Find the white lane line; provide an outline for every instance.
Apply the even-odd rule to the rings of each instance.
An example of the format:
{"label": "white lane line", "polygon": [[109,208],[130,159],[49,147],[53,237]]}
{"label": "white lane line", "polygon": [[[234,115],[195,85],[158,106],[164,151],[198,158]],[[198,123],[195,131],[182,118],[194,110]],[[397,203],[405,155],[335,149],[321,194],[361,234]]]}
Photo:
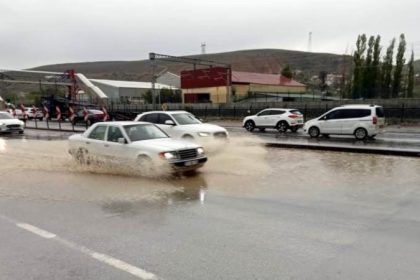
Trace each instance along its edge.
{"label": "white lane line", "polygon": [[28,231],[44,238],[49,239],[56,237],[56,235],[47,231],[41,229],[37,227],[33,226],[29,224],[23,223],[16,223],[16,227],[17,226]]}
{"label": "white lane line", "polygon": [[124,271],[125,271],[142,279],[152,280],[153,279],[157,279],[155,275],[146,271],[142,269],[129,264],[125,262],[106,255],[94,252],[91,254],[92,258]]}
{"label": "white lane line", "polygon": [[20,223],[10,218],[0,214],[0,218],[15,225],[20,228],[44,238],[57,242],[66,247],[79,252],[83,254],[87,255],[96,260],[103,263],[128,273],[140,279],[147,280],[154,280],[163,279],[157,277],[156,275],[145,270],[135,266],[113,257],[92,250],[86,247],[77,244],[59,237],[55,234],[44,230],[32,225],[25,223]]}

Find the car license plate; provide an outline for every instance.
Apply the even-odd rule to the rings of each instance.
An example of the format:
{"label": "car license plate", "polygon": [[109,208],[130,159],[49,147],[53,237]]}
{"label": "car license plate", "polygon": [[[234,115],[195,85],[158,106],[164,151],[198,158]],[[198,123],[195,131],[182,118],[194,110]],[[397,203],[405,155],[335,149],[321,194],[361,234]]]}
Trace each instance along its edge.
{"label": "car license plate", "polygon": [[191,160],[193,161],[188,161],[184,163],[186,165],[184,166],[189,166],[196,165],[198,162],[198,160]]}

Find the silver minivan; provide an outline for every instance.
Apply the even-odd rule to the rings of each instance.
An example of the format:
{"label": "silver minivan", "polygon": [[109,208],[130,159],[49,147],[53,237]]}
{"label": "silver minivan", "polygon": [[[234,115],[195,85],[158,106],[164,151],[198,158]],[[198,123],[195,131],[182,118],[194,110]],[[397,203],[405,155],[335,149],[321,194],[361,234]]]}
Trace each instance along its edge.
{"label": "silver minivan", "polygon": [[364,140],[367,138],[374,138],[379,132],[380,128],[384,126],[385,122],[383,107],[376,105],[345,105],[343,106],[337,107],[329,111],[317,118],[307,121],[303,127],[304,132],[308,133],[310,137],[315,138],[321,135],[328,136],[331,134],[338,135],[354,135],[357,140]]}

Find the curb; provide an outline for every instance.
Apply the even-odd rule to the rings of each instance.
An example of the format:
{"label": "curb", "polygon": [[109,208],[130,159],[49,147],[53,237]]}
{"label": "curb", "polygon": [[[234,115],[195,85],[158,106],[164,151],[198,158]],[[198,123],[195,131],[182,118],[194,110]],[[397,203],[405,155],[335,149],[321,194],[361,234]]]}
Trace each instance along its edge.
{"label": "curb", "polygon": [[355,147],[332,146],[322,145],[301,144],[291,143],[283,143],[271,142],[267,142],[263,145],[267,146],[265,147],[283,148],[301,149],[318,150],[330,151],[341,152],[345,152],[360,153],[369,154],[388,155],[397,156],[416,157],[420,157],[420,150],[390,149],[392,148],[377,148]]}

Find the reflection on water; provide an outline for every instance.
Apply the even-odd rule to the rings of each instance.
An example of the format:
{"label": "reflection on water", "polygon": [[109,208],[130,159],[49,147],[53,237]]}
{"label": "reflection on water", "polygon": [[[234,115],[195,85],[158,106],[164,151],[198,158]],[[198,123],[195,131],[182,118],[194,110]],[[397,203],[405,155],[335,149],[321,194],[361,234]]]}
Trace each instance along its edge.
{"label": "reflection on water", "polygon": [[[103,201],[100,202],[101,208],[106,212],[117,215],[137,215],[147,211],[149,214],[151,209],[161,209],[170,206],[175,206],[183,205],[187,203],[193,203],[198,202],[204,205],[207,186],[207,182],[201,173],[195,176],[178,178],[173,178],[166,183],[172,187],[167,189],[154,192],[153,199],[132,200],[128,199],[118,199],[114,198]],[[157,182],[150,182],[156,185]]]}

